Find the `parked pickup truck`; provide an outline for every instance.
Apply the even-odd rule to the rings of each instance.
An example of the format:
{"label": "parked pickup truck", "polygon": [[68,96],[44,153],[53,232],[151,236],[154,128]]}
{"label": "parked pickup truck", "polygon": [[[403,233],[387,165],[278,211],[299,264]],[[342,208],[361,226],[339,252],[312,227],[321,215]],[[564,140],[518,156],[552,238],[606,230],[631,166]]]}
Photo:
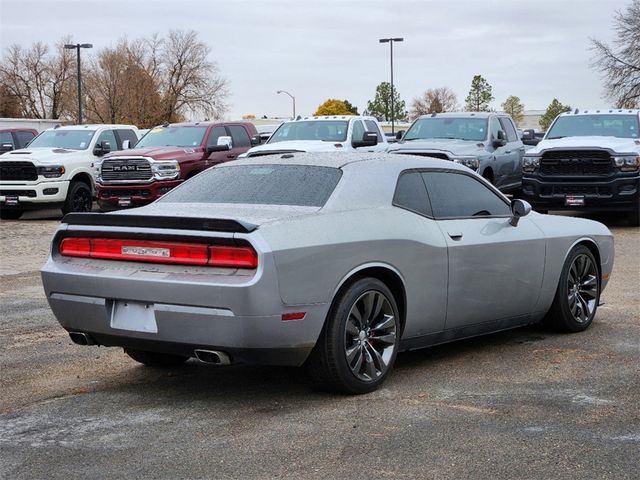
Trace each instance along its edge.
{"label": "parked pickup truck", "polygon": [[13,150],[0,156],[0,219],[18,219],[25,210],[46,207],[62,208],[63,213],[91,211],[95,181],[95,162],[108,152],[132,146],[138,141],[138,131],[135,126],[125,125],[83,125],[79,126],[64,126],[46,130],[31,141],[26,149]]}
{"label": "parked pickup truck", "polygon": [[251,147],[252,138],[258,134],[254,125],[248,122],[197,122],[187,123],[167,124],[153,128],[142,138],[135,149],[111,154],[104,157],[98,165],[98,203],[102,211],[145,205],[157,199],[187,179],[214,165],[235,159]]}
{"label": "parked pickup truck", "polygon": [[9,151],[23,148],[38,134],[37,130],[29,128],[9,128],[5,129],[0,129],[0,155]]}
{"label": "parked pickup truck", "polygon": [[477,172],[503,192],[520,189],[522,176],[521,165],[525,149],[511,118],[504,114],[477,112],[458,112],[456,113],[441,113],[422,116],[415,120],[397,143],[390,145],[389,153],[419,155],[450,160],[464,165]]}
{"label": "parked pickup truck", "polygon": [[541,142],[526,153],[523,163],[523,196],[537,211],[568,209],[596,211],[627,212],[632,226],[640,225],[640,110],[607,110],[565,112],[556,118]]}
{"label": "parked pickup truck", "polygon": [[265,144],[253,147],[243,156],[250,157],[280,153],[299,152],[336,152],[347,151],[384,152],[388,147],[388,143],[375,117],[353,116],[314,116],[285,122],[273,133]]}

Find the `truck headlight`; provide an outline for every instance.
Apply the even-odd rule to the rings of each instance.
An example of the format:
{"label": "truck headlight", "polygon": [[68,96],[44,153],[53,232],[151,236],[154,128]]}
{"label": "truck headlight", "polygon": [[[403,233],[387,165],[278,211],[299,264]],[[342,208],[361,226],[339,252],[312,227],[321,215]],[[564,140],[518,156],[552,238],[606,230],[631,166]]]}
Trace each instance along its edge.
{"label": "truck headlight", "polygon": [[524,172],[533,173],[539,168],[540,164],[541,156],[524,156],[523,159],[522,168]]}
{"label": "truck headlight", "polygon": [[455,163],[461,164],[475,171],[479,168],[479,160],[475,157],[457,157],[453,158],[453,160],[454,164]]}
{"label": "truck headlight", "polygon": [[613,158],[616,167],[623,171],[636,171],[640,166],[640,156],[636,155],[626,155],[624,156],[617,156]]}
{"label": "truck headlight", "polygon": [[45,177],[46,178],[57,178],[61,176],[65,173],[65,167],[60,165],[52,165],[50,166],[41,166],[37,168],[37,174]]}
{"label": "truck headlight", "polygon": [[180,167],[179,163],[175,160],[169,160],[165,161],[155,161],[151,163],[151,169],[155,179],[161,180],[174,179],[178,177],[180,173]]}

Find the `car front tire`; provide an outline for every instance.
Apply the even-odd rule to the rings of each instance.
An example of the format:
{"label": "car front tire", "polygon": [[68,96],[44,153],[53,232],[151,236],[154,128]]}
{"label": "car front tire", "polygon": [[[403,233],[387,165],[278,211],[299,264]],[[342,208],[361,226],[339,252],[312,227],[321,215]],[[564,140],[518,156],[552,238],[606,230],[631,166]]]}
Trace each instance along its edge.
{"label": "car front tire", "polygon": [[125,348],[124,352],[134,360],[147,366],[161,368],[177,367],[185,363],[190,358],[177,355],[154,352],[144,351],[135,349]]}
{"label": "car front tire", "polygon": [[91,212],[92,208],[92,192],[90,187],[86,183],[78,181],[73,181],[70,185],[64,205],[62,210],[63,214],[79,212]]}
{"label": "car front tire", "polygon": [[22,210],[14,209],[0,209],[0,219],[5,220],[17,220],[21,217],[23,213]]}
{"label": "car front tire", "polygon": [[370,392],[378,388],[385,380],[393,367],[399,346],[400,334],[400,319],[398,310],[393,294],[386,285],[377,279],[368,277],[360,279],[349,286],[334,302],[322,332],[308,362],[311,378],[315,385],[322,389],[349,394],[361,394]]}
{"label": "car front tire", "polygon": [[544,320],[545,324],[556,330],[564,332],[578,332],[586,330],[591,324],[596,313],[600,295],[599,269],[595,258],[591,251],[584,245],[578,245],[571,250],[562,269],[555,297],[552,305]]}

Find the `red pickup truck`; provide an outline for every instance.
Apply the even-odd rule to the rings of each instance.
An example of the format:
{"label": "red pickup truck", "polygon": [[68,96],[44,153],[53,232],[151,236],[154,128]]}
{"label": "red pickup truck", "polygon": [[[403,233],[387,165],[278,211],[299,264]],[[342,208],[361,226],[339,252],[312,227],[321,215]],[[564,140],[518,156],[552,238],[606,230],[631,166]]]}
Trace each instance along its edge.
{"label": "red pickup truck", "polygon": [[254,125],[248,122],[198,122],[167,124],[153,128],[132,149],[115,152],[105,155],[97,165],[97,201],[101,210],[106,211],[129,207],[145,205],[157,199],[179,184],[213,165],[233,160],[257,143],[257,131]]}

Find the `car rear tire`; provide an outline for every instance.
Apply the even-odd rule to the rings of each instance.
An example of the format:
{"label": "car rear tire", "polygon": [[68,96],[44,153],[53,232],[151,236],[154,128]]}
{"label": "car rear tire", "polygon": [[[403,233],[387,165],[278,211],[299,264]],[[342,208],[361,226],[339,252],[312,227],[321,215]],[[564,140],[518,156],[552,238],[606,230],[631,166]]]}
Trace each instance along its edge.
{"label": "car rear tire", "polygon": [[14,209],[7,210],[5,209],[1,209],[0,212],[0,219],[5,220],[17,220],[22,216],[23,212],[22,210]]}
{"label": "car rear tire", "polygon": [[366,277],[355,282],[336,298],[319,339],[307,363],[312,381],[321,389],[350,394],[361,394],[371,392],[384,382],[392,368],[398,351],[400,336],[399,312],[393,295],[386,285],[377,279]]}
{"label": "car rear tire", "polygon": [[91,212],[92,208],[92,192],[90,187],[86,183],[78,181],[73,181],[70,185],[66,200],[62,209],[63,214],[79,212]]}
{"label": "car rear tire", "polygon": [[591,251],[583,245],[579,245],[571,250],[562,269],[554,301],[544,321],[546,325],[556,330],[564,332],[578,332],[586,330],[591,324],[596,313],[600,295],[599,269],[595,258]]}
{"label": "car rear tire", "polygon": [[135,349],[125,348],[124,352],[134,360],[147,366],[154,367],[165,368],[176,367],[185,363],[190,358],[184,356],[139,350]]}

